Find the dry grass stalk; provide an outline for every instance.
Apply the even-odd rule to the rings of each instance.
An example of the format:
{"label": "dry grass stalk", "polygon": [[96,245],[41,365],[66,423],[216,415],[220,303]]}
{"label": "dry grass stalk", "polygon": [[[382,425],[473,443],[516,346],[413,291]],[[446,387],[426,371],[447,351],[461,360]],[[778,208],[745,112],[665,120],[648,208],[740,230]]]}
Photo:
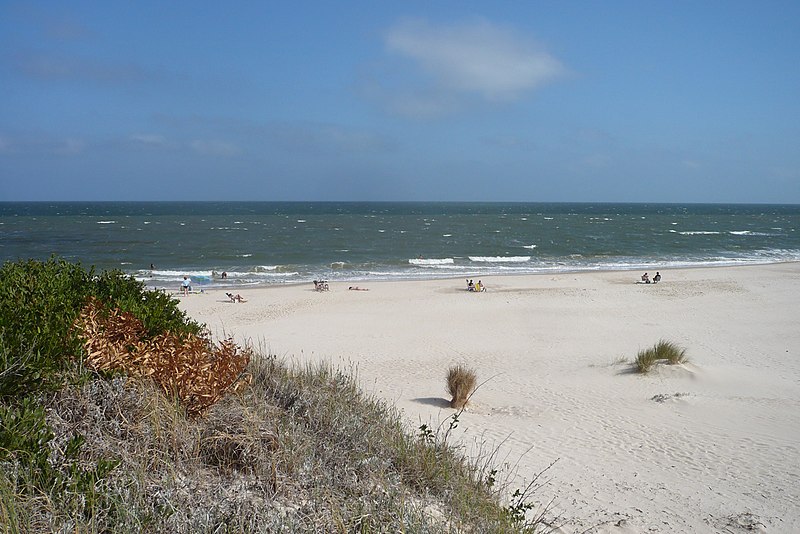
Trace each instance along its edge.
{"label": "dry grass stalk", "polygon": [[447,377],[447,389],[452,398],[450,404],[452,408],[459,409],[463,408],[467,403],[470,397],[477,387],[477,377],[474,371],[462,365],[455,365],[450,368]]}
{"label": "dry grass stalk", "polygon": [[252,355],[249,349],[242,350],[230,339],[222,341],[216,346],[207,338],[190,334],[179,336],[169,331],[147,340],[142,322],[130,313],[117,310],[108,310],[97,299],[91,299],[83,308],[75,325],[84,342],[86,352],[85,365],[97,371],[122,371],[130,375],[151,377],[166,393],[178,398],[186,408],[188,415],[195,416],[201,414],[230,391],[235,391],[248,382],[249,377],[242,375]]}

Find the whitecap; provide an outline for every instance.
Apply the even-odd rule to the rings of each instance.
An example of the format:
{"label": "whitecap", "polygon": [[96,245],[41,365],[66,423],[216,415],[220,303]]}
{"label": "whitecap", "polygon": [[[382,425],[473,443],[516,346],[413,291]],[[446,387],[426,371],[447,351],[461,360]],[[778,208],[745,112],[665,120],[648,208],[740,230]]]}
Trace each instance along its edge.
{"label": "whitecap", "polygon": [[453,258],[441,258],[437,259],[435,258],[431,259],[415,258],[417,259],[411,258],[413,259],[408,259],[408,263],[413,265],[428,266],[440,265],[453,264],[454,262]]}
{"label": "whitecap", "polygon": [[475,256],[475,257],[469,255],[469,259],[474,262],[497,263],[519,263],[526,262],[530,261],[530,256],[515,256],[503,257],[497,256],[493,257]]}
{"label": "whitecap", "polygon": [[748,236],[767,236],[774,235],[768,233],[749,231],[745,230],[743,231],[730,231],[729,233],[733,235]]}
{"label": "whitecap", "polygon": [[114,220],[110,220],[108,221],[97,221],[97,224],[114,224],[118,222]]}

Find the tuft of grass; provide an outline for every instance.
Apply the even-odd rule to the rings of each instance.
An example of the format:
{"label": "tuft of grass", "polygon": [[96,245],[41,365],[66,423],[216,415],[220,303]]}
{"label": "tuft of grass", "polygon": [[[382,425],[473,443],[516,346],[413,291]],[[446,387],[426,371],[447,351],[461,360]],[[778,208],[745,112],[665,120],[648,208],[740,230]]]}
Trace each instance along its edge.
{"label": "tuft of grass", "polygon": [[447,390],[451,396],[451,400],[450,404],[452,408],[461,409],[466,405],[470,397],[477,388],[477,377],[475,372],[471,369],[459,364],[460,365],[451,366],[448,372],[447,379]]}
{"label": "tuft of grass", "polygon": [[661,340],[652,347],[640,350],[637,354],[634,364],[638,372],[643,373],[647,373],[661,360],[673,365],[687,362],[686,349],[679,346],[671,341]]}
{"label": "tuft of grass", "polygon": [[648,373],[655,364],[657,360],[655,351],[653,348],[641,349],[637,354],[634,364],[638,372],[643,373]]}
{"label": "tuft of grass", "polygon": [[686,356],[686,349],[679,346],[672,342],[664,340],[660,340],[654,347],[656,358],[660,360],[667,360],[668,363],[673,365],[687,362],[689,360]]}

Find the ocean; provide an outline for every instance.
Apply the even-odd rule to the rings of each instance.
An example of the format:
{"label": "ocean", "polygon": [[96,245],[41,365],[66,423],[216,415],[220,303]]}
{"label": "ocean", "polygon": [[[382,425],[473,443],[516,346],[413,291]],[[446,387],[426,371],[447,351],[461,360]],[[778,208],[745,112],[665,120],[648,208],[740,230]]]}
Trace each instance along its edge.
{"label": "ocean", "polygon": [[119,269],[154,287],[177,288],[184,275],[190,276],[196,289],[311,282],[315,279],[350,281],[484,277],[495,275],[631,269],[654,271],[680,267],[736,265],[800,260],[800,205],[519,203],[363,202],[0,202],[0,262],[32,258],[43,260],[55,255],[102,270]]}

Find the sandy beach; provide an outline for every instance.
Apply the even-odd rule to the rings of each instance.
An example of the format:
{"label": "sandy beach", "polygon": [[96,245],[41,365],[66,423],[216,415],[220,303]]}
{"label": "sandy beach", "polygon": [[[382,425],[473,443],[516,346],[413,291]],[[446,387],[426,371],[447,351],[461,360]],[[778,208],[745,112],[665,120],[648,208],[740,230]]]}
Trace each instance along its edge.
{"label": "sandy beach", "polygon": [[[563,518],[560,532],[800,532],[800,262],[757,266],[662,271],[660,284],[638,284],[640,272],[595,272],[483,278],[487,293],[467,293],[464,279],[357,283],[368,291],[348,291],[353,282],[330,282],[330,291],[316,292],[311,284],[240,290],[246,302],[232,303],[221,289],[181,298],[181,307],[193,318],[207,324],[216,337],[231,336],[294,362],[322,361],[354,371],[365,391],[390,401],[403,412],[413,432],[423,423],[437,425],[452,415],[444,385],[448,366],[462,362],[475,370],[481,383],[455,434],[471,455],[496,449],[500,480],[511,475],[509,490],[520,488],[555,461],[544,477],[549,481],[535,496]],[[689,364],[660,366],[645,376],[631,371],[637,351],[651,346],[662,338],[686,347]]]}

